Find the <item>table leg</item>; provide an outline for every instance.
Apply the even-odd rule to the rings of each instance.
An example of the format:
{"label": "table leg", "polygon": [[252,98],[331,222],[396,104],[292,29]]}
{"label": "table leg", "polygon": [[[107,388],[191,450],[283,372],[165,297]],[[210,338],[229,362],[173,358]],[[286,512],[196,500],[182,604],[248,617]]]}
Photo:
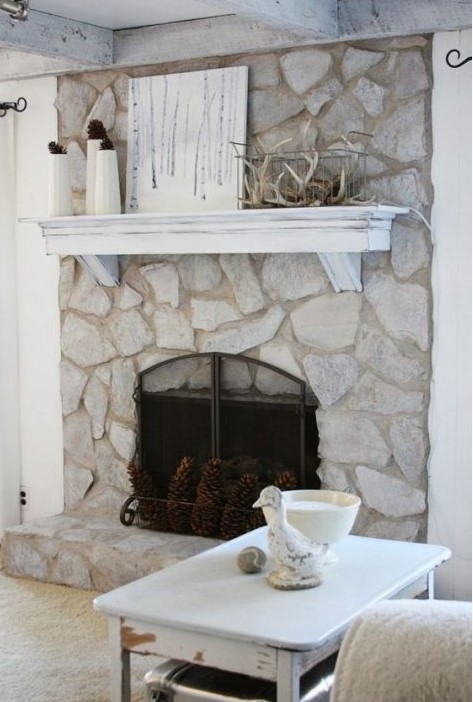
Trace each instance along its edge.
{"label": "table leg", "polygon": [[427,587],[428,599],[434,599],[434,571],[432,570],[428,573],[427,580]]}
{"label": "table leg", "polygon": [[130,669],[130,655],[129,651],[123,649],[121,643],[121,619],[118,617],[109,617],[109,641],[110,647],[111,677],[111,702],[131,702]]}
{"label": "table leg", "polygon": [[297,653],[284,650],[278,650],[277,661],[277,702],[300,702],[300,667]]}

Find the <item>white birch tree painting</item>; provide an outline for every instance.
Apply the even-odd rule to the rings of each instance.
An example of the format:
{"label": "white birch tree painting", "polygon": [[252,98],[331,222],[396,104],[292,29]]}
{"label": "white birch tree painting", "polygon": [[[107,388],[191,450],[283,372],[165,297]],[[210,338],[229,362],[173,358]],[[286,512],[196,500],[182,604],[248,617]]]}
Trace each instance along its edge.
{"label": "white birch tree painting", "polygon": [[130,79],[126,212],[162,212],[236,209],[238,191],[236,153],[232,143],[244,144],[246,139],[248,67],[242,66],[177,74]]}

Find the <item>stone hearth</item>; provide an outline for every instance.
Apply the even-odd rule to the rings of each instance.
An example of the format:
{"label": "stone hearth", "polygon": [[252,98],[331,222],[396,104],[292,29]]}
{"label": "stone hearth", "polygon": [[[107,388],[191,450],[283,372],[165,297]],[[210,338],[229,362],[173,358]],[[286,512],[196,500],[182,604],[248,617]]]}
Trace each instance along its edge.
{"label": "stone hearth", "polygon": [[108,591],[201,552],[219,543],[218,540],[193,536],[154,532],[132,526],[123,526],[115,513],[93,514],[70,511],[62,514],[35,520],[31,523],[9,528],[2,541],[1,553],[5,571],[10,575],[81,588]]}

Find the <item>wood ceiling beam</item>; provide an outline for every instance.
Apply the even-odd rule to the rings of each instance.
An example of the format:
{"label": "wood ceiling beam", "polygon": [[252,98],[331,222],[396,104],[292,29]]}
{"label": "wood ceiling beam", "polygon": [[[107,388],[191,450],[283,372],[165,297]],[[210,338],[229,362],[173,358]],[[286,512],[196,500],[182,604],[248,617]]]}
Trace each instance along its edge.
{"label": "wood ceiling beam", "polygon": [[[301,33],[285,31],[233,16],[223,16],[202,20],[186,21],[127,30],[121,30],[113,32],[114,38],[113,67],[135,66],[212,57],[277,50],[295,46],[313,45],[316,41],[312,33],[308,32],[303,37]],[[103,65],[92,65],[82,60],[51,57],[47,54],[34,58],[23,50],[16,51],[9,48],[3,48],[0,34],[0,81],[12,80],[45,75],[59,75],[103,68]]]}
{"label": "wood ceiling beam", "polygon": [[[334,42],[384,38],[471,28],[471,0],[351,0],[338,0],[338,32],[336,36],[329,36],[329,22],[325,24],[325,35],[321,33],[321,22],[318,31],[296,22],[297,7],[308,9],[322,0],[287,0],[287,8],[292,8],[292,20],[276,13],[272,5],[278,5],[272,0],[205,0],[209,3],[219,3],[220,9],[225,5],[249,16],[251,6],[256,6],[252,13],[262,18],[265,10],[267,22],[231,15],[112,32],[89,25],[31,10],[28,21],[16,24],[6,16],[0,18],[0,81],[45,75],[57,75],[110,67],[124,67],[250,53],[258,53]],[[331,5],[326,4],[325,9],[327,13]],[[269,9],[274,11],[269,19]]]}
{"label": "wood ceiling beam", "polygon": [[228,11],[228,14],[235,14],[242,19],[248,19],[266,24],[281,30],[308,33],[313,33],[314,37],[325,38],[334,38],[338,33],[337,8],[337,0],[285,0],[281,2],[277,0],[201,0],[204,4],[222,11]]}
{"label": "wood ceiling beam", "polygon": [[111,66],[113,58],[113,31],[80,22],[74,21],[50,14],[30,10],[26,21],[15,22],[7,14],[1,13],[0,20],[0,47],[13,49],[42,56],[46,56],[75,61],[93,66],[102,67]]}
{"label": "wood ceiling beam", "polygon": [[214,18],[116,31],[114,35],[114,62],[116,66],[143,65],[147,63],[162,63],[197,58],[234,55],[244,53],[271,51],[296,46],[312,45],[317,42],[312,32],[292,31],[284,30],[235,16],[223,16]]}
{"label": "wood ceiling beam", "polygon": [[417,34],[429,34],[437,32],[471,28],[471,0],[339,0],[338,4],[339,12],[339,40],[356,40],[402,36]]}

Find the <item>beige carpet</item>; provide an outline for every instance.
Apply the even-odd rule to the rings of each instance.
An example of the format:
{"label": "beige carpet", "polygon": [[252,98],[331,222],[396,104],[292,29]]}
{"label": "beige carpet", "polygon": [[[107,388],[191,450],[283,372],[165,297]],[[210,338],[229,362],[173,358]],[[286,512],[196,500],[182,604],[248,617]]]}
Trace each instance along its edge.
{"label": "beige carpet", "polygon": [[[109,702],[109,666],[107,624],[104,616],[93,610],[92,601],[99,593],[6,576],[0,569],[0,702],[26,702],[31,699],[37,702]],[[142,682],[145,672],[157,662],[156,658],[132,655],[133,702],[143,700],[143,689]]]}

